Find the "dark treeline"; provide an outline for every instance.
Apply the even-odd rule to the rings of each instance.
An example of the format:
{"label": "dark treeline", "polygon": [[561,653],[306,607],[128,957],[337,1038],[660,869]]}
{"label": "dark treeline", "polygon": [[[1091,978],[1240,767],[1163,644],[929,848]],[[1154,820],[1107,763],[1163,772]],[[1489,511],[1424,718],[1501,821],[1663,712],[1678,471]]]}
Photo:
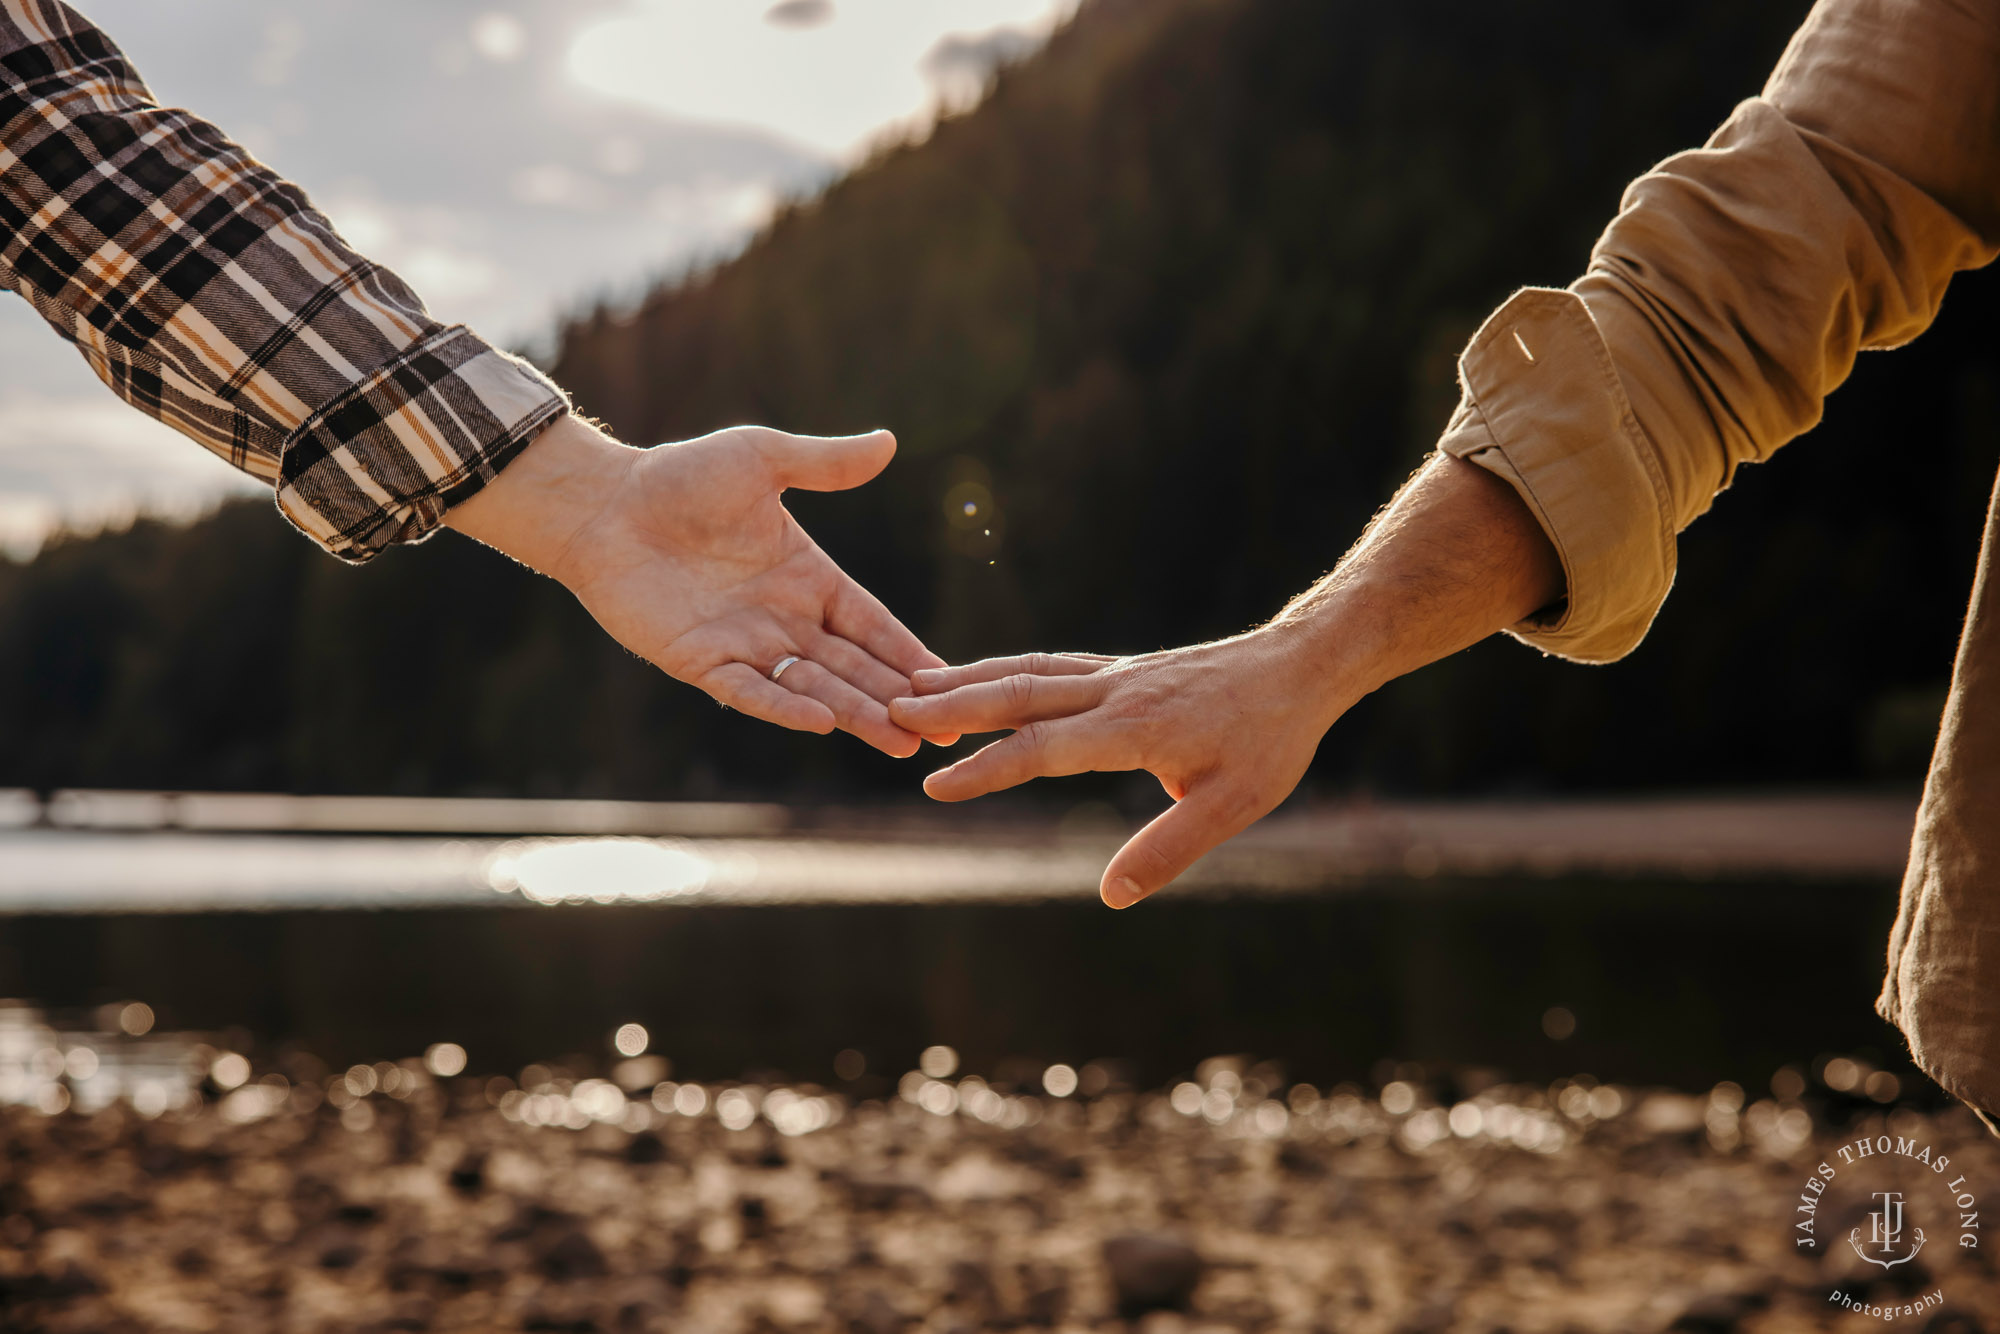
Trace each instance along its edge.
{"label": "dark treeline", "polygon": [[[795,510],[828,548],[952,659],[1035,646],[1134,651],[1244,629],[1330,565],[1431,443],[1454,401],[1453,358],[1470,331],[1516,284],[1567,282],[1633,174],[1698,141],[1762,81],[1806,3],[1364,4],[1323,0],[1096,0],[1044,53],[999,75],[985,104],[788,210],[738,259],[563,330],[557,373],[583,407],[635,441],[681,438],[739,420],[824,432],[891,425],[904,446],[889,474],[860,494],[794,497]],[[319,556],[262,506],[235,506],[188,530],[155,525],[58,544],[27,566],[0,568],[0,784],[676,795],[912,793],[917,775],[848,741],[785,735],[724,712],[611,647],[562,591],[451,535],[354,571]],[[1962,281],[1939,327],[1912,351],[1868,359],[1814,436],[1744,478],[1684,540],[1679,588],[1642,652],[1612,669],[1576,669],[1499,640],[1381,691],[1335,730],[1315,770],[1321,790],[1472,791],[1915,780],[1926,755],[1976,552],[2000,416],[2000,342],[1989,275]]]}

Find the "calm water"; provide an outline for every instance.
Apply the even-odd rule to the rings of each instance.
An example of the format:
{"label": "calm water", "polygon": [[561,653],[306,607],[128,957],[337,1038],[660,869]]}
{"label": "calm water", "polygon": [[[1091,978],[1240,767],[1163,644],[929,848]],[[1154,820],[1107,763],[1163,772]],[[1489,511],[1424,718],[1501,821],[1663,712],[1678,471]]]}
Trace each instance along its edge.
{"label": "calm water", "polygon": [[[1278,1057],[1306,1080],[1365,1079],[1382,1061],[1488,1067],[1534,1078],[1587,1070],[1606,1078],[1697,1087],[1849,1052],[1908,1078],[1898,1037],[1871,1012],[1909,819],[1907,801],[1861,797],[1356,807],[1276,817],[1204,862],[1184,883],[1125,914],[1102,909],[1094,889],[1124,826],[1102,808],[1015,829],[754,807],[579,803],[471,803],[94,793],[0,802],[1,996],[31,997],[83,1034],[102,1007],[144,1000],[175,1033],[239,1031],[248,1050],[304,1050],[335,1064],[410,1059],[441,1041],[462,1044],[483,1071],[597,1049],[620,1022],[643,1022],[693,1078],[728,1079],[756,1070],[811,1079],[841,1050],[902,1054],[949,1042],[977,1063],[1122,1061],[1146,1085],[1169,1079],[1218,1051]],[[112,1040],[76,1097],[158,1081],[128,1042]]]}

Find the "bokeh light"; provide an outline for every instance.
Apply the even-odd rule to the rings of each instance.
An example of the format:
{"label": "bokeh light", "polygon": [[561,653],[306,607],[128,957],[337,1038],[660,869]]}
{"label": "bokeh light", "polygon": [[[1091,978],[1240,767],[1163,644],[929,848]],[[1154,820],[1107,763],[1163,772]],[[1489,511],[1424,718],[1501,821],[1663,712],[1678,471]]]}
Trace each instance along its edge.
{"label": "bokeh light", "polygon": [[463,1047],[454,1042],[441,1042],[429,1046],[425,1051],[424,1062],[430,1073],[441,1078],[450,1078],[463,1073],[467,1064],[467,1053]]}
{"label": "bokeh light", "polygon": [[613,1047],[622,1055],[628,1057],[637,1057],[646,1052],[651,1040],[647,1028],[635,1022],[629,1022],[620,1026],[616,1031],[613,1038]]}

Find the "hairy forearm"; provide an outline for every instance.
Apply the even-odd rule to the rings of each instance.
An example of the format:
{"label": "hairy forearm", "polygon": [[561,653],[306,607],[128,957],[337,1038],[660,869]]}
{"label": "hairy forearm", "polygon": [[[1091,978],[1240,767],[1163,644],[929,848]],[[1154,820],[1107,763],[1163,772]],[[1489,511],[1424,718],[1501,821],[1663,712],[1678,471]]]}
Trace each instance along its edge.
{"label": "hairy forearm", "polygon": [[1317,665],[1329,720],[1387,681],[1460,650],[1552,604],[1564,595],[1564,578],[1557,552],[1526,505],[1506,482],[1476,465],[1438,454],[1406,484],[1334,570],[1289,605],[1266,629]]}

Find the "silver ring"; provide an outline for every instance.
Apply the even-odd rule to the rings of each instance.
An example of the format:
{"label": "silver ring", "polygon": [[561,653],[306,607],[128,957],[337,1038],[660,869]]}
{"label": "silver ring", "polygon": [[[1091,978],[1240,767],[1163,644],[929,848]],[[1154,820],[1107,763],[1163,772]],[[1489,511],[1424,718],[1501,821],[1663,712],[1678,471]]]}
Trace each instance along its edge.
{"label": "silver ring", "polygon": [[782,675],[793,665],[803,660],[798,655],[788,655],[780,660],[770,671],[769,676],[774,683],[779,681]]}

